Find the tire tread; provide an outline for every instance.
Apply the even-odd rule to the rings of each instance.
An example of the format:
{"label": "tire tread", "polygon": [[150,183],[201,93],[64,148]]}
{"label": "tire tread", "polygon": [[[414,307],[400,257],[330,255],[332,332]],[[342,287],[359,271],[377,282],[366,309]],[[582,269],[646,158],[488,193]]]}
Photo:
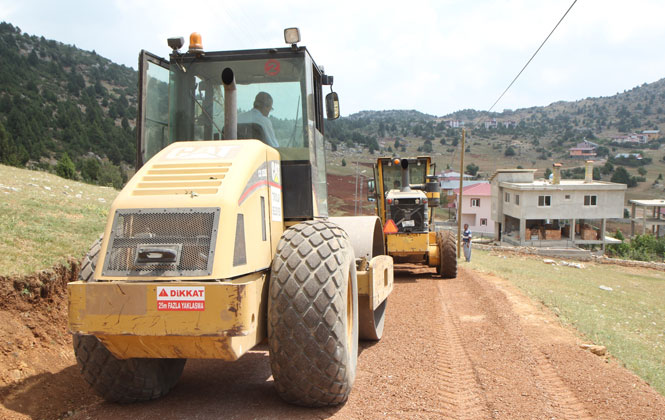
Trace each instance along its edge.
{"label": "tire tread", "polygon": [[351,245],[346,233],[336,225],[326,221],[315,220],[301,223],[292,227],[284,233],[278,246],[271,273],[268,324],[268,335],[271,365],[276,389],[281,398],[293,404],[314,407],[339,405],[347,400],[355,377],[355,364],[357,352],[357,338],[352,346],[356,354],[346,358],[346,332],[345,327],[346,309],[344,296],[347,268],[355,278],[355,264]]}

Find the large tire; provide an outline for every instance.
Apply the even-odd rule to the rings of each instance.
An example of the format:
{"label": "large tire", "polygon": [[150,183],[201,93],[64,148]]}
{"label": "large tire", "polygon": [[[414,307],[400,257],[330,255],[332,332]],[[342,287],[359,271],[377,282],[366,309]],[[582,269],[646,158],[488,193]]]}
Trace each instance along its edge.
{"label": "large tire", "polygon": [[457,274],[457,252],[455,239],[453,233],[450,231],[443,231],[436,234],[438,248],[439,250],[439,264],[437,268],[437,273],[441,275],[442,278],[455,278]]}
{"label": "large tire", "polygon": [[109,402],[130,403],[158,398],[166,394],[174,387],[181,375],[187,359],[118,359],[110,353],[97,337],[90,335],[75,334],[73,340],[75,354],[78,364],[85,379],[100,396]]}
{"label": "large tire", "polygon": [[81,266],[79,273],[78,279],[79,281],[88,282],[92,280],[96,267],[103,238],[103,234],[95,241],[86,255],[83,260]]}
{"label": "large tire", "polygon": [[358,348],[358,298],[356,272],[353,249],[345,232],[335,224],[315,219],[296,225],[286,231],[281,237],[272,266],[268,307],[268,335],[271,366],[276,390],[280,397],[290,403],[311,407],[332,406],[344,403],[347,399],[355,379]]}
{"label": "large tire", "polygon": [[[161,397],[170,391],[177,382],[182,372],[187,359],[118,359],[93,335],[73,334],[73,346],[78,364],[85,379],[100,396],[109,402],[128,403],[148,400]],[[93,276],[97,264],[103,238],[100,236],[83,259],[77,280],[85,282],[94,281]]]}

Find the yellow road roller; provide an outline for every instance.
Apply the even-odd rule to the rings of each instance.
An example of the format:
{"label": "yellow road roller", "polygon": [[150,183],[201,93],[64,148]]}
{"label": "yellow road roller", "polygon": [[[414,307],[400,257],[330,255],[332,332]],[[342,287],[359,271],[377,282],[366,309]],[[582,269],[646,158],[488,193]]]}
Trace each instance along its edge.
{"label": "yellow road roller", "polygon": [[[275,389],[285,401],[305,406],[330,406],[345,403],[354,383],[359,339],[379,340],[382,336],[387,300],[393,288],[393,260],[385,252],[383,232],[379,217],[328,217],[324,145],[324,116],[330,119],[339,118],[339,98],[332,90],[333,77],[316,64],[301,42],[298,28],[285,29],[286,48],[235,51],[204,51],[200,34],[192,33],[187,51],[182,37],[167,39],[171,50],[168,60],[142,50],[139,59],[139,110],[137,122],[137,171],[112,204],[105,230],[83,261],[78,280],[69,284],[69,321],[77,361],[86,380],[105,400],[124,403],[154,399],[166,394],[177,383],[187,358],[235,360],[262,342],[267,341]],[[332,91],[323,97],[323,85]]]}

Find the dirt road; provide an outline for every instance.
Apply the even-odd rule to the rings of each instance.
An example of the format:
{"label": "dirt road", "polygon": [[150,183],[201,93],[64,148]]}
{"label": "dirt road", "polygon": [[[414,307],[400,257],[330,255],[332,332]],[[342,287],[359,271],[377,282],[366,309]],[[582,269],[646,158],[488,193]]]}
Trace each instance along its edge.
{"label": "dirt road", "polygon": [[461,269],[457,280],[442,280],[432,277],[432,270],[415,266],[398,266],[396,273],[396,288],[390,299],[384,339],[379,343],[361,345],[356,382],[348,402],[344,406],[332,409],[313,410],[285,405],[273,391],[267,352],[263,349],[253,351],[238,362],[189,361],[179,385],[166,397],[153,402],[123,406],[103,403],[87,388],[73,365],[12,390],[5,388],[1,403],[10,410],[0,410],[0,415],[21,418],[56,418],[69,410],[75,419],[297,419],[486,419],[665,419],[665,399],[612,359],[594,355],[577,347],[582,340],[560,326],[555,317],[534,304],[505,281]]}

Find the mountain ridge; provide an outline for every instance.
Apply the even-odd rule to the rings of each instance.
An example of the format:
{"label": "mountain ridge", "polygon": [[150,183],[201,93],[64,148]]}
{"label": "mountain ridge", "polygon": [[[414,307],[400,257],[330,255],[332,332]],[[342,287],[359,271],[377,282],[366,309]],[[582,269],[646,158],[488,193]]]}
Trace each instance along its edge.
{"label": "mountain ridge", "polygon": [[[66,155],[74,169],[66,172],[89,182],[119,185],[131,174],[135,158],[135,122],[137,106],[137,71],[100,56],[94,51],[83,51],[74,46],[24,33],[10,23],[2,22],[0,26],[0,163],[54,171]],[[326,137],[332,148],[357,146],[370,152],[387,154],[409,150],[410,145],[420,153],[451,154],[455,149],[463,125],[472,143],[485,141],[500,158],[515,142],[535,166],[540,161],[566,157],[567,149],[586,139],[603,143],[605,156],[609,155],[611,137],[636,131],[665,128],[665,78],[652,83],[645,83],[611,96],[554,102],[548,105],[493,112],[463,109],[439,117],[416,110],[363,110],[333,121],[326,121]],[[497,128],[486,128],[487,123],[496,120]]]}

